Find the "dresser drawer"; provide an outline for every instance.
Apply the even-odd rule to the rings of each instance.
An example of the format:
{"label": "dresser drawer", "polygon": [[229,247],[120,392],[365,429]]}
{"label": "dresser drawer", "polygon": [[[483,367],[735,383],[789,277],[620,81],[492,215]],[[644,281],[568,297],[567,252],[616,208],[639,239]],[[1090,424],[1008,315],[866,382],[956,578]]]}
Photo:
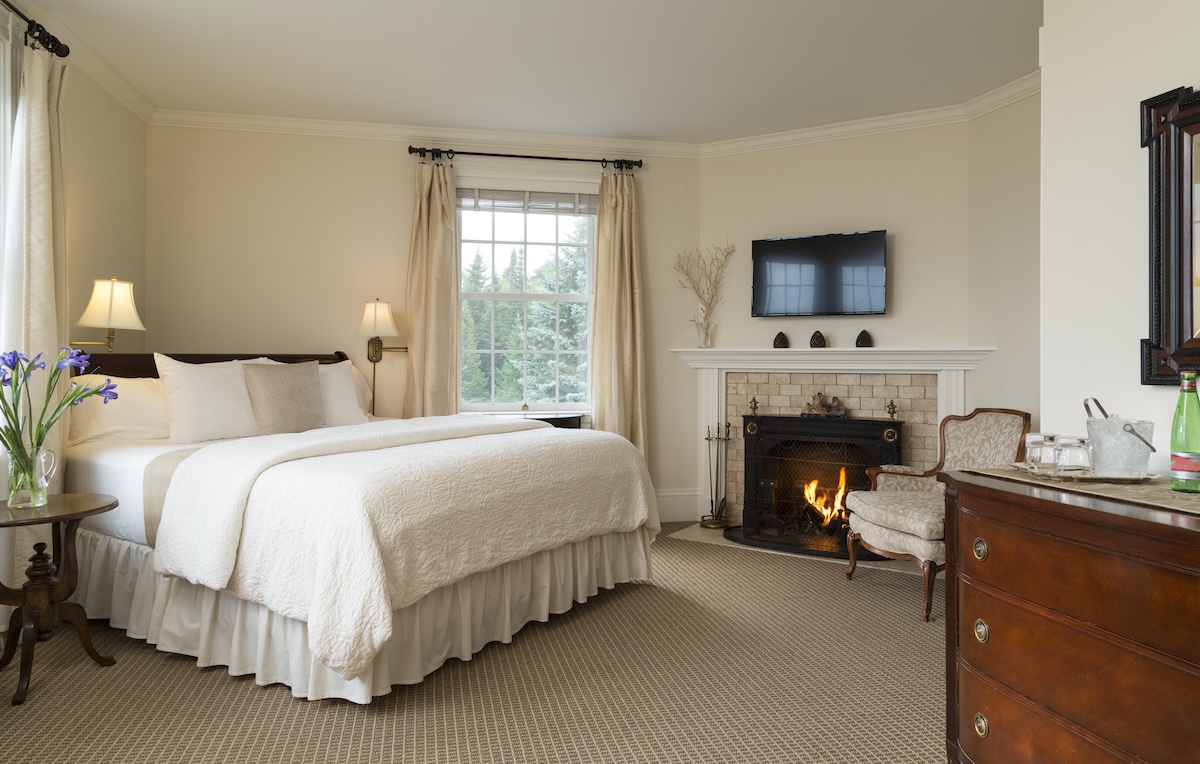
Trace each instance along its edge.
{"label": "dresser drawer", "polygon": [[1196,628],[1200,621],[1200,576],[1193,572],[1000,522],[964,510],[959,517],[957,555],[959,570],[965,575],[1061,613],[1098,626],[1200,665],[1200,639]]}
{"label": "dresser drawer", "polygon": [[1037,707],[1013,696],[966,667],[961,667],[958,676],[958,714],[959,748],[975,764],[1113,764],[1130,762],[1134,759],[1119,755],[1088,739]]}
{"label": "dresser drawer", "polygon": [[960,579],[958,589],[959,659],[991,679],[1119,747],[1150,761],[1179,762],[1181,751],[1200,752],[1200,729],[1184,699],[1200,697],[1200,674],[1176,661],[1168,661],[1111,640],[1096,630],[1013,603]]}

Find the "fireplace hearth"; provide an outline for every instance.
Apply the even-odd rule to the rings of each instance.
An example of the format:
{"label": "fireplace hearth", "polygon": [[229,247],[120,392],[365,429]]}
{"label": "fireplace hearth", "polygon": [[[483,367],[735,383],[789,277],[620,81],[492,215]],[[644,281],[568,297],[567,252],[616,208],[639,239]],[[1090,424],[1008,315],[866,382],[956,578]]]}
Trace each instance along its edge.
{"label": "fireplace hearth", "polygon": [[843,498],[848,491],[870,489],[867,468],[901,462],[902,421],[808,416],[743,416],[745,454],[745,502],[742,525],[725,530],[725,537],[740,543],[805,554],[847,558],[845,539],[847,531]]}

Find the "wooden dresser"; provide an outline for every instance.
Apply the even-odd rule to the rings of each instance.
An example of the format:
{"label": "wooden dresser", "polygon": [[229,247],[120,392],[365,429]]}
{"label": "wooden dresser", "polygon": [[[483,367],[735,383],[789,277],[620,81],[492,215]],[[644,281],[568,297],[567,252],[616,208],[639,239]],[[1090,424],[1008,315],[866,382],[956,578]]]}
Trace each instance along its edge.
{"label": "wooden dresser", "polygon": [[949,761],[979,764],[1037,762],[1102,764],[1108,762],[1200,762],[1200,516],[961,472],[949,472],[939,477],[947,486],[947,748]]}

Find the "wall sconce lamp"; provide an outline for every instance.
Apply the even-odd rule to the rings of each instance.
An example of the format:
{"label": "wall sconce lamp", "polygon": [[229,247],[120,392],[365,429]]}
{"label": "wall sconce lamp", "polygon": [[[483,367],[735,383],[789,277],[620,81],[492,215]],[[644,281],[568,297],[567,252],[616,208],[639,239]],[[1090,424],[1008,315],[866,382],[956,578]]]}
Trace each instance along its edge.
{"label": "wall sconce lamp", "polygon": [[382,360],[383,352],[407,352],[408,348],[404,346],[384,347],[382,337],[395,337],[400,335],[392,316],[390,302],[382,302],[377,298],[373,301],[365,304],[362,322],[357,332],[357,336],[370,337],[367,344],[368,352],[368,360],[372,365],[372,378],[371,387],[372,391],[371,412],[374,415],[375,401],[375,387],[376,365]]}
{"label": "wall sconce lamp", "polygon": [[107,328],[107,341],[72,341],[70,345],[106,345],[109,353],[113,351],[116,329],[146,331],[138,314],[133,295],[133,283],[125,281],[120,281],[115,276],[110,280],[95,280],[92,294],[88,304],[77,322],[77,326]]}

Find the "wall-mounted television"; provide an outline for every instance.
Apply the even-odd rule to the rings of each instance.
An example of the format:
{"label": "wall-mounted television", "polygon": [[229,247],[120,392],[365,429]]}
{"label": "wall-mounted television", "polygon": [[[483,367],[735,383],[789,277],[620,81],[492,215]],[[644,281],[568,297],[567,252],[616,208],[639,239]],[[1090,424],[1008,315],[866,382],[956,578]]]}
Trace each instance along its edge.
{"label": "wall-mounted television", "polygon": [[886,310],[886,230],[871,231],[752,241],[752,317],[782,316],[855,315],[885,314]]}

